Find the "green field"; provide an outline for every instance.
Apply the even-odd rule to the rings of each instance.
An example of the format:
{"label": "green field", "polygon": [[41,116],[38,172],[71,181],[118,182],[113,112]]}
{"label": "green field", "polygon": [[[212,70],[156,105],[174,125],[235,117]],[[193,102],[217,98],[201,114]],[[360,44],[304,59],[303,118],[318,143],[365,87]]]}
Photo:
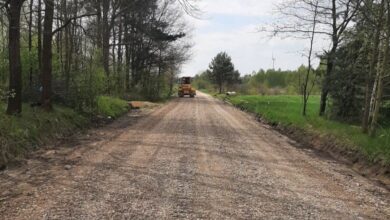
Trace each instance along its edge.
{"label": "green field", "polygon": [[306,131],[323,134],[324,135],[331,135],[337,138],[340,142],[356,148],[367,157],[370,162],[378,162],[384,165],[390,165],[390,128],[380,130],[377,137],[373,138],[365,134],[363,134],[359,126],[347,124],[329,120],[318,116],[319,102],[319,97],[315,96],[310,99],[308,105],[308,116],[304,118],[301,114],[302,104],[300,96],[239,96],[230,98],[229,99],[231,103],[252,112],[260,114],[263,118],[272,123],[278,123],[287,126],[292,126],[304,129]]}

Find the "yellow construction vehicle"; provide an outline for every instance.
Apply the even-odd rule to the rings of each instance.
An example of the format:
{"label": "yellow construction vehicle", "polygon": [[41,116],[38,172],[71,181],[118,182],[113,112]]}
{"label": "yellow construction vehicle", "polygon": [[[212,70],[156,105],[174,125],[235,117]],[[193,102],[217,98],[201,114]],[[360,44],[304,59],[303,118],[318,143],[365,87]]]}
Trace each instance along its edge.
{"label": "yellow construction vehicle", "polygon": [[188,95],[192,98],[194,98],[196,95],[196,91],[191,85],[191,77],[182,77],[180,81],[180,82],[178,93],[179,98],[180,97],[185,97],[183,96]]}

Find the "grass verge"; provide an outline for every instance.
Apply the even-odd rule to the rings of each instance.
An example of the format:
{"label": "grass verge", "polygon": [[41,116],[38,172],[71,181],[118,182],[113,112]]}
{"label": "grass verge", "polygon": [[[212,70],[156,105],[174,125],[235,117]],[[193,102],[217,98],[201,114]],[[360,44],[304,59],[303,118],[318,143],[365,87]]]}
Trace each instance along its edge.
{"label": "grass verge", "polygon": [[0,103],[0,150],[1,154],[0,159],[0,165],[12,160],[25,156],[26,153],[54,139],[58,139],[73,134],[75,130],[78,130],[84,127],[88,124],[88,118],[85,117],[68,108],[57,106],[55,106],[53,112],[46,112],[38,108],[33,108],[28,105],[23,105],[23,112],[19,117],[5,115],[5,105]]}
{"label": "grass verge", "polygon": [[337,141],[362,154],[367,158],[369,162],[378,163],[385,167],[390,167],[390,128],[384,128],[379,131],[377,137],[373,138],[361,132],[361,127],[326,119],[318,116],[319,97],[314,96],[309,100],[308,107],[308,113],[306,117],[301,116],[302,105],[300,96],[237,96],[228,98],[232,104],[248,111],[258,114],[267,121],[272,124],[278,124],[287,127],[299,128],[310,133],[320,134],[322,136],[330,136],[335,137]]}
{"label": "grass verge", "polygon": [[[26,104],[23,105],[23,113],[19,116],[9,116],[5,114],[6,105],[0,102],[0,168],[9,162],[23,158],[27,153],[53,141],[70,136],[90,125],[92,118],[88,117],[69,108],[58,106],[54,106],[54,110],[51,112],[44,111],[38,107],[33,108]],[[128,103],[120,99],[105,96],[97,97],[97,105],[96,114],[105,117],[117,118],[129,111]]]}

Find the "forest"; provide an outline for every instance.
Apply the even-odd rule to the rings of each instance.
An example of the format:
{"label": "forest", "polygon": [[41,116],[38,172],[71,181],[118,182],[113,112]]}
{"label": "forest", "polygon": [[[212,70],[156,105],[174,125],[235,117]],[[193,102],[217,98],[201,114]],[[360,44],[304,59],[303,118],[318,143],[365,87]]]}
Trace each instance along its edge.
{"label": "forest", "polygon": [[189,38],[189,28],[182,16],[191,5],[187,1],[165,0],[114,0],[110,1],[90,0],[81,1],[77,0],[13,0],[11,1],[0,1],[0,83],[1,100],[7,100],[7,113],[11,115],[22,113],[22,103],[33,103],[50,112],[54,103],[62,104],[84,112],[92,112],[96,104],[96,97],[103,94],[117,97],[134,96],[144,99],[157,100],[170,95],[180,66],[188,59],[191,46]]}
{"label": "forest", "polygon": [[183,0],[50,0],[0,0],[0,168],[9,161],[53,140],[71,135],[96,121],[116,118],[129,111],[129,100],[140,100],[159,101],[167,99],[173,94],[178,74],[183,63],[189,59],[192,46],[190,28],[185,18],[185,14],[195,16],[196,10],[191,1]]}

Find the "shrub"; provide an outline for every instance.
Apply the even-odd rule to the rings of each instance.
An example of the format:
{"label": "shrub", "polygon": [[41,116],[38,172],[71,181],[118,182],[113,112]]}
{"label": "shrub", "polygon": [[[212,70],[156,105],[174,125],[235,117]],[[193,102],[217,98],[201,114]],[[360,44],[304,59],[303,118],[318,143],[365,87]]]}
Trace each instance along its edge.
{"label": "shrub", "polygon": [[121,99],[107,96],[99,96],[97,99],[97,113],[103,116],[109,117],[116,118],[120,116],[129,111],[129,107],[128,102],[125,101]]}

